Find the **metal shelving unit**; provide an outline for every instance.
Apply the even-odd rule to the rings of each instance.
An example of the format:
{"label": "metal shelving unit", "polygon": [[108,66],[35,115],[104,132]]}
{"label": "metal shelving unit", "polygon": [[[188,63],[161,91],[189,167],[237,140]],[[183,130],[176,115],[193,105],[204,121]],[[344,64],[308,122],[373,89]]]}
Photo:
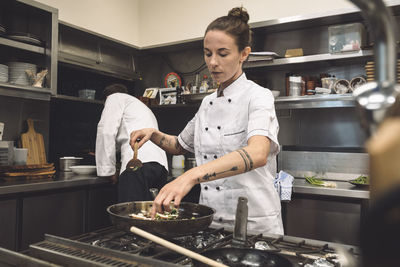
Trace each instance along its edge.
{"label": "metal shelving unit", "polygon": [[37,46],[20,42],[2,37],[0,37],[0,45],[2,45],[6,46],[23,50],[40,54],[44,54],[45,53],[45,49],[42,47]]}
{"label": "metal shelving unit", "polygon": [[338,94],[329,94],[325,95],[314,95],[293,97],[289,96],[279,97],[275,100],[275,105],[276,109],[294,109],[315,108],[334,108],[351,107],[355,107],[356,103],[354,98],[352,94],[336,95]]}
{"label": "metal shelving unit", "polygon": [[65,100],[78,102],[82,102],[96,104],[104,104],[104,101],[98,100],[86,99],[73,96],[71,96],[58,94],[53,96],[52,97],[52,98]]}
{"label": "metal shelving unit", "polygon": [[49,101],[50,99],[51,92],[49,88],[43,88],[28,86],[24,86],[0,82],[0,95],[7,96],[15,97],[32,99],[39,100]]}
{"label": "metal shelving unit", "polygon": [[246,62],[243,67],[244,69],[248,69],[262,67],[270,67],[286,65],[290,64],[313,63],[325,61],[341,60],[350,59],[360,58],[373,56],[373,50],[361,50],[357,52],[352,52],[333,54],[320,54],[304,56],[287,58],[279,58],[269,61],[258,61]]}

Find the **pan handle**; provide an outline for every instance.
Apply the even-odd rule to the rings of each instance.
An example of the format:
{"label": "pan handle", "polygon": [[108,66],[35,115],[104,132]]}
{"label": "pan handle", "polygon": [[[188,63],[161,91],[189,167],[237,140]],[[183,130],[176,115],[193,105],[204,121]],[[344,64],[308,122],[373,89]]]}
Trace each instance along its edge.
{"label": "pan handle", "polygon": [[218,262],[199,254],[187,249],[177,245],[159,237],[140,229],[134,226],[132,226],[129,230],[133,233],[141,236],[156,243],[174,251],[201,262],[215,267],[229,267],[226,265]]}
{"label": "pan handle", "polygon": [[153,200],[157,197],[159,191],[158,188],[150,188],[149,190],[152,196]]}

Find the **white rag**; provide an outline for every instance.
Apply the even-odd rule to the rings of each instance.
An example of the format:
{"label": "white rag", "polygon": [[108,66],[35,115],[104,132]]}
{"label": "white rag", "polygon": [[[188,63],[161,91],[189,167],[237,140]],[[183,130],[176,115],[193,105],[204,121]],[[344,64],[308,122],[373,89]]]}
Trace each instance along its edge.
{"label": "white rag", "polygon": [[280,171],[276,176],[275,180],[274,181],[274,185],[280,197],[281,201],[290,201],[291,199],[293,185],[294,177],[291,175],[283,171]]}

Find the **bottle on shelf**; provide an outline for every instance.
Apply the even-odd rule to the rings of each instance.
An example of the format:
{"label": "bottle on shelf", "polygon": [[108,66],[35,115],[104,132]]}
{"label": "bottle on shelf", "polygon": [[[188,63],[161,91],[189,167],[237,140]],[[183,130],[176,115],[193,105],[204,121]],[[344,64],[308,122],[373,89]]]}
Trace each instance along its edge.
{"label": "bottle on shelf", "polygon": [[209,83],[208,76],[206,75],[204,75],[199,89],[199,93],[206,93],[209,87]]}

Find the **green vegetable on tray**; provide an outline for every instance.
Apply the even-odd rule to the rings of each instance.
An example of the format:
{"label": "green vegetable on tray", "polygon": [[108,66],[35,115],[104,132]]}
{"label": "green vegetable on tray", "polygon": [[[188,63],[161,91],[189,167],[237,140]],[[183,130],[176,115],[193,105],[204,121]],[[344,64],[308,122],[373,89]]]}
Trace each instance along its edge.
{"label": "green vegetable on tray", "polygon": [[311,184],[317,186],[330,187],[334,188],[336,187],[336,183],[334,182],[323,181],[322,179],[318,178],[314,175],[315,176],[305,176],[306,181]]}
{"label": "green vegetable on tray", "polygon": [[369,183],[369,178],[368,176],[360,175],[360,176],[353,180],[350,181],[357,184],[365,185],[368,185]]}

